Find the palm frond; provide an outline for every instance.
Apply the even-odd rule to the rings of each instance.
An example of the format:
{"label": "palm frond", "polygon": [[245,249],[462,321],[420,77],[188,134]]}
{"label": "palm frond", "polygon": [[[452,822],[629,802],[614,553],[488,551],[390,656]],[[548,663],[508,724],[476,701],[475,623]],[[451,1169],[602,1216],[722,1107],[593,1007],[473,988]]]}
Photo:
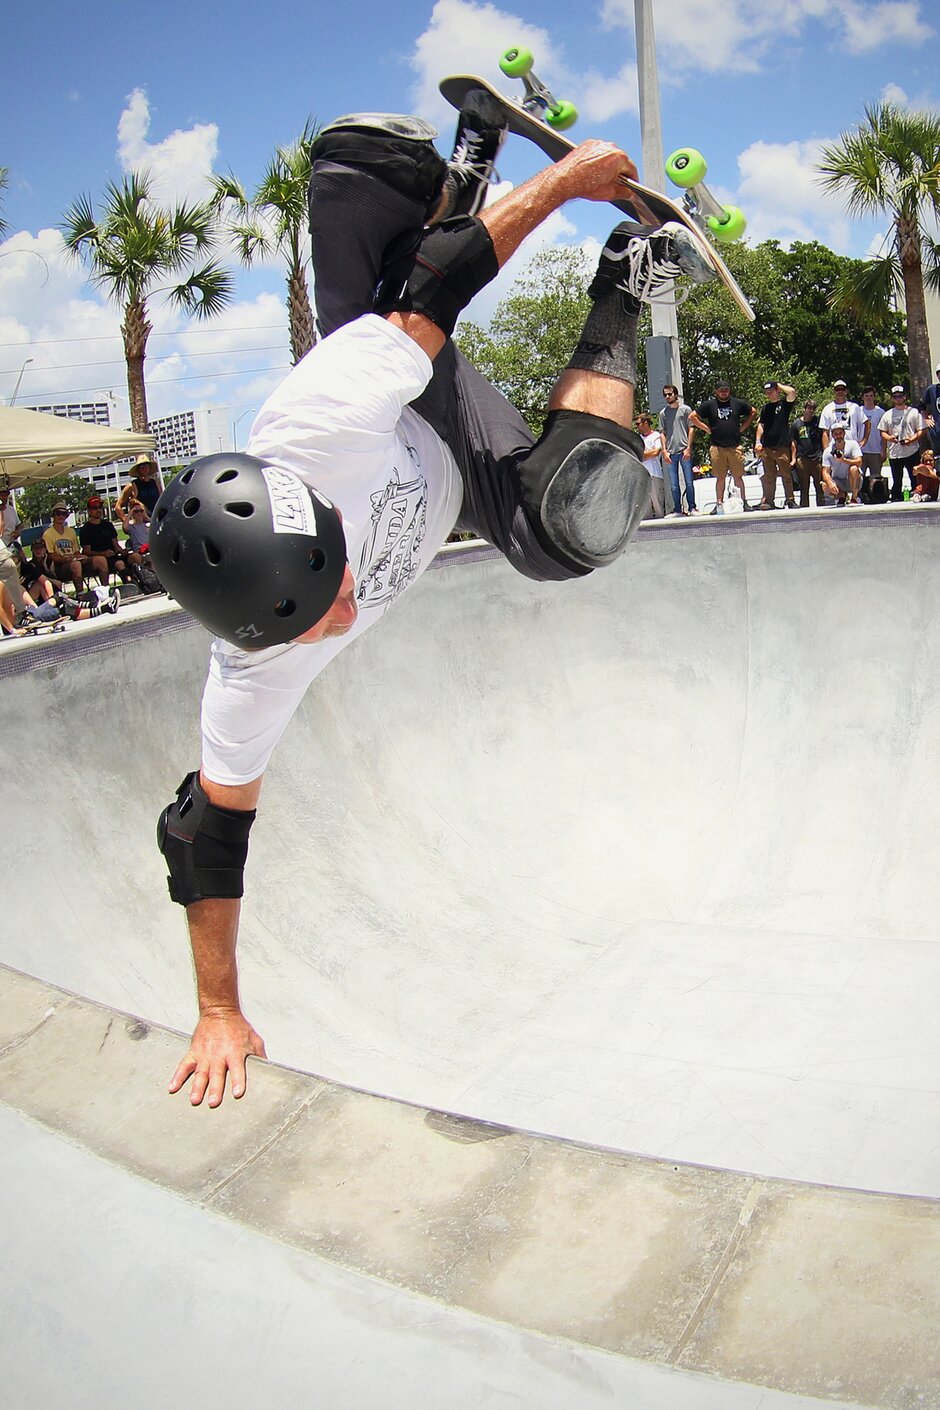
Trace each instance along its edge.
{"label": "palm frond", "polygon": [[220,313],[231,301],[234,289],[231,273],[217,261],[209,261],[199,269],[193,271],[185,281],[168,291],[170,300],[199,319],[207,319]]}
{"label": "palm frond", "polygon": [[885,316],[894,311],[896,301],[903,288],[900,261],[893,252],[883,257],[858,262],[839,276],[829,302],[834,311],[851,314],[860,319]]}

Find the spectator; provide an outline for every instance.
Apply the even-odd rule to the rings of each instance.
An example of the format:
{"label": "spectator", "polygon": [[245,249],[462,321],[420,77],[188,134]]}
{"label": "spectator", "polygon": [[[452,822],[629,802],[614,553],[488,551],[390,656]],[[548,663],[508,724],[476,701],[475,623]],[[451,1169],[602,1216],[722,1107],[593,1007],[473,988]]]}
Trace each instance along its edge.
{"label": "spectator", "polygon": [[52,575],[58,582],[73,585],[77,593],[82,589],[83,581],[81,547],[74,529],[67,524],[69,510],[67,505],[60,501],[52,508],[52,525],[44,531],[43,537],[49,554]]}
{"label": "spectator", "polygon": [[920,463],[915,468],[914,473],[915,489],[912,499],[919,502],[937,501],[940,488],[940,478],[937,473],[934,450],[928,449],[922,452]]}
{"label": "spectator", "polygon": [[890,496],[892,502],[900,502],[903,497],[903,482],[905,470],[908,475],[911,491],[914,491],[914,467],[920,460],[920,437],[925,428],[923,417],[917,408],[909,406],[905,389],[900,384],[892,387],[892,407],[885,412],[880,424],[880,432],[887,449],[892,481]]}
{"label": "spectator", "polygon": [[805,402],[802,415],[794,420],[791,427],[791,466],[795,468],[800,489],[800,508],[808,507],[810,500],[810,482],[814,487],[817,507],[824,507],[825,501],[821,478],[822,439],[816,402],[810,399]]}
{"label": "spectator", "polygon": [[121,552],[116,530],[112,521],[104,516],[103,503],[99,496],[94,495],[87,500],[88,518],[81,528],[79,534],[85,578],[96,573],[103,586],[107,586],[112,572],[116,573],[125,584],[131,576]]}
{"label": "spectator", "polygon": [[159,477],[157,464],[153,458],[146,454],[140,454],[135,461],[135,475],[122,490],[116,503],[115,508],[126,532],[129,528],[130,511],[134,502],[142,502],[150,518],[163,487]]}
{"label": "spectator", "polygon": [[868,424],[858,403],[848,400],[847,385],[844,380],[840,379],[833,384],[833,400],[826,404],[820,416],[820,428],[822,432],[822,445],[824,451],[828,448],[831,430],[835,424],[842,424],[849,440],[857,442],[860,446],[864,446],[868,433]]}
{"label": "spectator", "polygon": [[74,621],[93,619],[103,614],[116,614],[120,604],[120,595],[116,588],[103,588],[87,591],[74,599],[61,592],[57,594],[56,601],[60,613]]}
{"label": "spectator", "polygon": [[763,384],[768,399],[761,411],[755,436],[755,451],[763,466],[761,510],[775,509],[776,488],[778,473],[783,482],[786,508],[796,508],[791,470],[790,408],[796,401],[796,390],[791,386],[774,381]]}
{"label": "spectator", "polygon": [[0,487],[0,538],[9,549],[18,542],[22,523],[12,502],[11,491],[8,487]]}
{"label": "spectator", "polygon": [[876,403],[874,387],[868,386],[863,389],[861,411],[868,424],[868,433],[865,439],[860,442],[863,450],[862,463],[863,487],[866,491],[866,496],[872,503],[870,481],[874,478],[881,478],[884,459],[884,446],[878,429],[884,414],[884,409]]}
{"label": "spectator", "polygon": [[51,568],[45,541],[41,535],[31,546],[31,559],[24,558],[19,567],[21,582],[25,591],[35,603],[55,602],[55,585],[50,576]]}
{"label": "spectator", "polygon": [[730,473],[741,495],[743,508],[748,509],[744,479],[744,460],[741,444],[742,433],[749,428],[758,412],[749,402],[731,396],[730,385],[725,379],[715,383],[714,395],[689,414],[690,426],[711,435],[710,462],[716,478],[716,506],[712,513],[722,512],[726,477]]}
{"label": "spectator", "polygon": [[837,421],[832,428],[832,441],[822,456],[822,479],[825,490],[839,505],[860,503],[859,494],[861,483],[861,471],[862,451],[858,442],[847,437],[845,426]]}
{"label": "spectator", "polygon": [[664,471],[663,463],[666,452],[666,444],[662,432],[653,429],[651,415],[641,413],[637,418],[637,427],[644,444],[643,460],[650,477],[651,499],[651,509],[646,517],[661,518],[665,517]]}
{"label": "spectator", "polygon": [[[692,456],[692,445],[695,433],[689,422],[691,408],[680,398],[678,389],[670,383],[662,389],[666,404],[660,413],[659,426],[664,437],[675,514],[696,514],[696,510]],[[687,509],[683,512],[679,474],[680,468],[684,480]]]}
{"label": "spectator", "polygon": [[925,419],[925,425],[928,431],[930,444],[935,456],[940,455],[940,363],[935,370],[936,381],[925,389],[920,405],[920,409]]}
{"label": "spectator", "polygon": [[25,635],[24,630],[17,627],[16,622],[16,613],[12,599],[4,581],[0,581],[0,627],[4,636],[15,636],[19,637]]}

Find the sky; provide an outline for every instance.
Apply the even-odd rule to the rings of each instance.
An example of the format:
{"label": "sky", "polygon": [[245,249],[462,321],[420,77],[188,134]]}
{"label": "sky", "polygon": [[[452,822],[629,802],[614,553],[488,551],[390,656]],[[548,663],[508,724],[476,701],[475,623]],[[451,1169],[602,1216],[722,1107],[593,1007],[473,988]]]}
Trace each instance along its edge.
{"label": "sky", "polygon": [[[294,140],[310,117],[322,124],[343,112],[417,112],[438,126],[443,154],[449,155],[454,115],[437,93],[438,80],[450,73],[479,73],[512,94],[521,89],[498,71],[499,54],[519,42],[534,51],[537,72],[559,97],[574,101],[581,116],[569,136],[612,139],[640,160],[633,0],[517,0],[504,6],[465,0],[360,0],[355,4],[285,1],[268,11],[240,0],[159,1],[142,11],[105,0],[40,5],[18,5],[5,20],[5,73],[0,95],[0,165],[10,169],[1,212],[11,229],[0,247],[0,402],[8,405],[22,370],[17,402],[112,399],[114,424],[127,424],[126,381],[117,313],[66,254],[57,227],[67,207],[82,194],[98,200],[107,183],[136,168],[152,171],[161,200],[203,197],[211,174],[234,172],[250,189],[277,148]],[[813,175],[820,147],[863,119],[865,105],[884,99],[919,108],[940,108],[940,4],[930,0],[654,0],[664,147],[698,146],[709,160],[708,182],[720,199],[740,204],[748,218],[747,239],[821,240],[840,253],[862,257],[877,247],[884,233],[876,224],[851,222],[841,201],[822,192]],[[146,369],[151,417],[207,406],[224,409],[242,447],[252,414],[289,369],[283,269],[274,263],[246,272],[234,259],[236,297],[223,316],[198,324],[155,296]],[[542,243],[580,244],[591,254],[614,222],[608,207],[581,201],[555,214],[475,304],[471,315],[484,325],[528,259]],[[502,183],[519,184],[542,160],[531,145],[511,136],[498,162]]]}

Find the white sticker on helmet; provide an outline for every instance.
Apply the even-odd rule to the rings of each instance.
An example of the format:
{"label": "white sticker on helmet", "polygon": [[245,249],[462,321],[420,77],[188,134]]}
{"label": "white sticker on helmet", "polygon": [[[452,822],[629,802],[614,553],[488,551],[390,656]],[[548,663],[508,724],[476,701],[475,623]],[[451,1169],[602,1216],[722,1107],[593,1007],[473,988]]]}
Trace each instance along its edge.
{"label": "white sticker on helmet", "polygon": [[317,528],[314,504],[307,486],[294,473],[272,466],[262,466],[262,474],[265,480],[271,505],[274,532],[280,534],[298,534],[316,537]]}

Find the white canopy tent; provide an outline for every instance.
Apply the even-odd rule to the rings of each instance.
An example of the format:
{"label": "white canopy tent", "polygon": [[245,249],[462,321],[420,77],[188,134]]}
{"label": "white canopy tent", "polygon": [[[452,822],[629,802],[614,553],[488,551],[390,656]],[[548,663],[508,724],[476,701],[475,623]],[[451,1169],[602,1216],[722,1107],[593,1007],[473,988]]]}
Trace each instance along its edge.
{"label": "white canopy tent", "polygon": [[17,489],[31,481],[56,476],[74,470],[103,465],[115,460],[152,452],[155,444],[153,436],[89,424],[67,418],[16,407],[0,407],[0,486]]}

